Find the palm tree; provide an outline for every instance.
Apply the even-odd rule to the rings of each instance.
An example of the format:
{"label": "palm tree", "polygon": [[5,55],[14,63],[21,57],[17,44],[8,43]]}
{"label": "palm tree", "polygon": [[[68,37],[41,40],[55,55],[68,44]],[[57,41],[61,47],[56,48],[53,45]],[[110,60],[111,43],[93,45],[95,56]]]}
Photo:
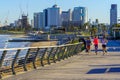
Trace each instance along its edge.
{"label": "palm tree", "polygon": [[92,25],[91,29],[90,27],[91,36],[93,36],[97,35],[98,30],[96,26]]}
{"label": "palm tree", "polygon": [[102,32],[106,32],[107,30],[107,26],[104,24],[100,24],[100,25]]}
{"label": "palm tree", "polygon": [[89,22],[85,23],[84,23],[83,27],[83,31],[84,29],[85,31],[87,26],[89,28],[90,25]]}

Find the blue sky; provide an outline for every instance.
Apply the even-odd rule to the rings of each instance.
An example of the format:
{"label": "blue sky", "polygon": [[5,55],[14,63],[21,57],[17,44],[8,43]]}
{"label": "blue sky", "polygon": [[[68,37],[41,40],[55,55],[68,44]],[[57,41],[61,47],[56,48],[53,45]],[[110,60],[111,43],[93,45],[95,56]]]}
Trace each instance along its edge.
{"label": "blue sky", "polygon": [[83,7],[87,7],[88,9],[88,18],[90,18],[93,22],[96,18],[99,19],[99,22],[104,23],[109,23],[109,17],[111,4],[117,4],[118,8],[118,17],[120,17],[120,0],[1,0],[0,3],[0,20],[3,24],[8,17],[8,23],[12,22],[20,17],[21,11],[25,13],[29,12],[29,19],[32,19],[33,17],[33,13],[36,12],[42,12],[43,10],[44,9],[50,7],[55,4],[56,4],[64,11],[70,9],[74,10],[72,9],[75,7],[81,6]]}

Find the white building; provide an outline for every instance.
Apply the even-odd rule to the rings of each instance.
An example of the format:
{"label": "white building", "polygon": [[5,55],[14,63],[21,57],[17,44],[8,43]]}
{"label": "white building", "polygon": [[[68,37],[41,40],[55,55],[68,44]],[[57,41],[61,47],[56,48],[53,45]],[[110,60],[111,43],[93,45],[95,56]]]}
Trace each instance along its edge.
{"label": "white building", "polygon": [[14,22],[14,26],[17,27],[21,28],[22,26],[21,19],[16,20]]}
{"label": "white building", "polygon": [[51,26],[52,27],[60,27],[61,25],[61,11],[59,7],[57,5],[53,5],[53,7],[52,8],[48,8],[43,11],[43,14],[44,18],[43,17],[44,23],[44,27],[48,28],[49,30]]}
{"label": "white building", "polygon": [[34,28],[34,20],[32,18],[31,23],[31,27]]}

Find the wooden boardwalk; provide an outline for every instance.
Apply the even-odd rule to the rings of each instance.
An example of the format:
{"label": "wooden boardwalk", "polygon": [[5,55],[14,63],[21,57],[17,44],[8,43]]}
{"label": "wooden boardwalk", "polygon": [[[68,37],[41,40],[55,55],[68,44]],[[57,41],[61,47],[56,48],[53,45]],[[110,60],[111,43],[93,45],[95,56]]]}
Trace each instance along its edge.
{"label": "wooden boardwalk", "polygon": [[[92,52],[89,54],[85,52],[81,52],[83,53],[79,53],[79,54],[64,60],[63,60],[59,62],[53,63],[50,65],[46,65],[37,69],[29,71],[19,74],[12,76],[7,77],[9,78],[5,78],[2,80],[120,80],[120,52],[109,52],[103,56],[102,52],[98,52],[98,55],[97,55],[93,52]],[[93,45],[92,48],[93,50]]]}

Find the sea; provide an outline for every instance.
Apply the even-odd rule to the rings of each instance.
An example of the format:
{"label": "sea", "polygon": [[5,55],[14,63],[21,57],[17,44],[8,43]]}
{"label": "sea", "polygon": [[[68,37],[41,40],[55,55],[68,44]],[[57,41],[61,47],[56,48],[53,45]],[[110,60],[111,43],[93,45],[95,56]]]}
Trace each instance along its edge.
{"label": "sea", "polygon": [[18,48],[29,47],[30,46],[30,42],[10,42],[8,41],[14,38],[14,35],[0,35],[0,49],[9,48]]}

